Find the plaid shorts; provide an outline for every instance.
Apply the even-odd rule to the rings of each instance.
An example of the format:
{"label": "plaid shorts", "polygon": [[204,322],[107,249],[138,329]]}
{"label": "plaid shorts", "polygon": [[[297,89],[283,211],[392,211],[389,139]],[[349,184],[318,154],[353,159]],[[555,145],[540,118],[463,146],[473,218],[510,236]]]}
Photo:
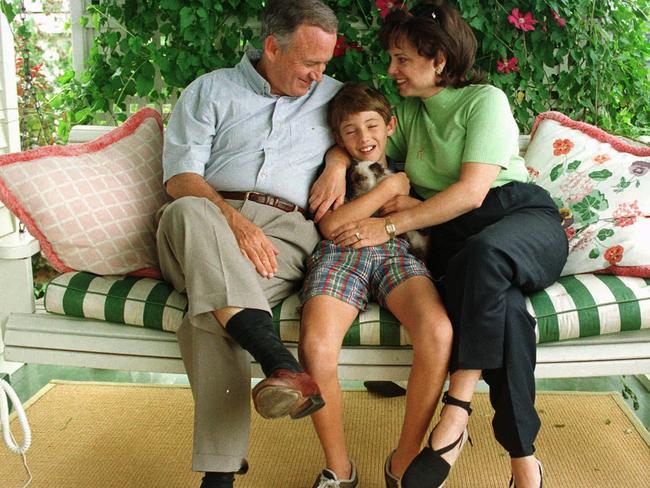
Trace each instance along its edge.
{"label": "plaid shorts", "polygon": [[307,272],[301,294],[301,304],[315,296],[328,295],[350,304],[364,312],[370,299],[375,299],[380,305],[385,306],[387,297],[394,288],[407,279],[416,276],[426,276],[431,278],[430,273],[422,262],[408,252],[408,243],[399,237],[381,245],[366,247],[357,250],[349,247],[339,246],[328,240],[322,240],[307,262]]}

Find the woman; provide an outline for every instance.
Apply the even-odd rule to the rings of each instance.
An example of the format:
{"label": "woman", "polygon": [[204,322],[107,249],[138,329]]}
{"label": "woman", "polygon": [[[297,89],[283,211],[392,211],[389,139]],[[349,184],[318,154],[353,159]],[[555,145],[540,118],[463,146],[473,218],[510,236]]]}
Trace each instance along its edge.
{"label": "woman", "polygon": [[[518,156],[518,131],[504,92],[469,78],[476,50],[476,38],[456,10],[440,2],[419,4],[408,12],[397,10],[388,15],[380,32],[380,41],[391,57],[388,73],[396,82],[401,95],[408,98],[396,109],[398,126],[386,150],[391,159],[406,160],[406,171],[413,188],[424,201],[401,195],[383,206],[399,234],[415,229],[429,228],[431,240],[427,264],[438,285],[454,329],[449,390],[445,393],[440,419],[430,435],[428,445],[410,463],[404,472],[394,461],[388,468],[407,488],[440,486],[446,479],[467,438],[467,426],[472,396],[481,374],[490,387],[490,399],[494,410],[493,427],[496,439],[511,455],[512,483],[517,488],[541,488],[543,473],[535,454],[534,442],[541,423],[534,407],[535,389],[534,377],[535,351],[534,321],[525,308],[524,295],[552,284],[559,276],[569,250],[556,208],[546,191],[528,182],[524,160]],[[368,218],[339,227],[334,241],[357,248],[387,242],[390,233],[382,218]]]}

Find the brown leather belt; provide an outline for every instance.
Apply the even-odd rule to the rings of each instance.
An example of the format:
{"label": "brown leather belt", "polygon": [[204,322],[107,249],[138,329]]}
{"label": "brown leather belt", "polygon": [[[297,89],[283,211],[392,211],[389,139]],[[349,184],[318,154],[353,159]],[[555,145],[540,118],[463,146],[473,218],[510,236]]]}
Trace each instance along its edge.
{"label": "brown leather belt", "polygon": [[273,195],[251,191],[245,192],[219,191],[219,194],[226,199],[245,201],[249,200],[258,203],[271,206],[287,212],[297,211],[306,216],[306,210],[294,204]]}

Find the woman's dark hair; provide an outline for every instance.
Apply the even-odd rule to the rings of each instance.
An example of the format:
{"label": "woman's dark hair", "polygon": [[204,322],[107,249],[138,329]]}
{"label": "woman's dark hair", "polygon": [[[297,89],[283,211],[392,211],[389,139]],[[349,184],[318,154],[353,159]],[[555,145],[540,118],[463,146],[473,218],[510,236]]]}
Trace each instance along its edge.
{"label": "woman's dark hair", "polygon": [[417,4],[408,11],[400,9],[392,11],[385,19],[379,33],[379,42],[383,49],[387,50],[393,46],[399,47],[405,40],[413,45],[420,55],[435,60],[438,64],[444,56],[445,62],[444,68],[438,79],[437,86],[451,86],[458,88],[472,84],[485,83],[485,78],[480,72],[472,72],[477,46],[476,38],[471,28],[456,9],[443,1],[434,1]]}

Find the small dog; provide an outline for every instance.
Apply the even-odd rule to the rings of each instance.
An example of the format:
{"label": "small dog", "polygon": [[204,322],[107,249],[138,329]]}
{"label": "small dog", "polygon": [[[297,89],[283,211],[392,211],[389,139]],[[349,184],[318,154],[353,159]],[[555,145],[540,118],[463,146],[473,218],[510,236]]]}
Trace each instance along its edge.
{"label": "small dog", "polygon": [[[382,181],[395,173],[386,166],[377,161],[353,161],[347,173],[347,196],[348,200],[353,200],[367,193]],[[426,255],[428,244],[428,236],[422,231],[415,230],[407,232],[401,236],[408,241],[410,252],[423,261]]]}

